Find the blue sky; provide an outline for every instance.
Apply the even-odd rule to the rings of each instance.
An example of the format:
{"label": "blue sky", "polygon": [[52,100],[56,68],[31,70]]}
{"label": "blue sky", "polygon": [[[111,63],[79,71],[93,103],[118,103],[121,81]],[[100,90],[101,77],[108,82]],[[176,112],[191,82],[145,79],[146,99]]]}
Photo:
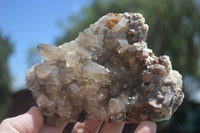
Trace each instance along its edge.
{"label": "blue sky", "polygon": [[81,13],[81,9],[85,6],[90,4],[93,0],[36,0],[32,1],[24,0],[1,0],[0,5],[0,30],[4,36],[10,36],[11,41],[14,45],[14,50],[13,54],[9,57],[9,67],[12,78],[12,87],[14,91],[19,90],[19,88],[25,87],[25,73],[28,68],[27,61],[27,52],[30,47],[36,47],[38,43],[54,44],[56,38],[60,36],[64,33],[63,29],[59,28],[57,24],[58,21],[64,22],[68,27],[69,25],[68,16],[75,14]]}

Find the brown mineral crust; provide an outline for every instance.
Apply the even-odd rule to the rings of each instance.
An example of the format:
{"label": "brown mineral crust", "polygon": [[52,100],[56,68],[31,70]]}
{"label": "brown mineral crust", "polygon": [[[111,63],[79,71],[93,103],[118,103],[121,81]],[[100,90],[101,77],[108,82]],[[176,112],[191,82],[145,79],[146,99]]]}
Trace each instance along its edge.
{"label": "brown mineral crust", "polygon": [[111,13],[102,17],[83,32],[81,32],[77,38],[69,43],[65,43],[59,47],[51,45],[42,44],[38,45],[38,49],[41,55],[44,59],[43,63],[32,66],[26,73],[27,87],[32,91],[38,105],[46,119],[48,124],[58,126],[66,121],[70,122],[83,121],[86,119],[97,119],[103,121],[107,121],[111,122],[120,121],[135,123],[146,120],[159,121],[169,119],[183,101],[184,95],[182,91],[182,77],[177,71],[173,70],[169,57],[165,56],[156,57],[151,49],[148,49],[146,41],[148,28],[142,15],[138,13],[133,13],[115,14]]}
{"label": "brown mineral crust", "polygon": [[117,17],[116,17],[106,21],[106,26],[110,29],[112,29],[114,26],[115,25],[119,22],[120,18],[119,16]]}
{"label": "brown mineral crust", "polygon": [[154,110],[152,106],[151,105],[150,106],[148,102],[144,102],[139,106],[134,106],[134,105],[129,108],[131,108],[130,111],[127,112],[127,120],[125,120],[126,122],[137,123],[141,121],[149,120],[150,121],[152,120],[151,115],[152,114],[154,113]]}

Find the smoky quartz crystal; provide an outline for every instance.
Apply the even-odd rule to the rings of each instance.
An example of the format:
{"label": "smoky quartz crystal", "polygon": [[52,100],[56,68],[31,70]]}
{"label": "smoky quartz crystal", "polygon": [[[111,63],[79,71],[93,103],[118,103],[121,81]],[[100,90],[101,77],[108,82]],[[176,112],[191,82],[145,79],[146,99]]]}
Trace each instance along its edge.
{"label": "smoky quartz crystal", "polygon": [[159,121],[169,119],[181,104],[184,97],[182,90],[182,77],[177,71],[173,70],[169,57],[165,55],[160,57],[155,56],[151,49],[147,48],[146,42],[148,27],[143,16],[139,13],[125,13],[116,14],[110,13],[102,17],[96,22],[79,34],[75,40],[63,44],[58,47],[53,45],[39,44],[38,48],[40,55],[45,59],[42,63],[34,65],[26,71],[27,86],[32,92],[35,99],[39,107],[43,114],[47,119],[48,124],[59,126],[66,121],[70,122],[83,121],[87,119],[97,119],[101,121],[107,121],[111,122],[120,121],[135,123],[146,120]]}

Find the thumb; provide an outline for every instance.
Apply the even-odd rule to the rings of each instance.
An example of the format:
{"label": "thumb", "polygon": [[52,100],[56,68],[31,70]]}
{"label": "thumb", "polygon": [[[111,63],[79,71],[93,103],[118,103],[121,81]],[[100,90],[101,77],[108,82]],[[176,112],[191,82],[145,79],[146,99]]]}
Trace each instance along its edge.
{"label": "thumb", "polygon": [[0,126],[0,132],[3,133],[37,133],[41,127],[43,123],[43,118],[41,113],[37,107],[32,107],[29,111],[21,115],[11,118],[10,118],[3,120]]}
{"label": "thumb", "polygon": [[134,133],[156,133],[156,123],[151,121],[144,121],[140,123],[136,129]]}

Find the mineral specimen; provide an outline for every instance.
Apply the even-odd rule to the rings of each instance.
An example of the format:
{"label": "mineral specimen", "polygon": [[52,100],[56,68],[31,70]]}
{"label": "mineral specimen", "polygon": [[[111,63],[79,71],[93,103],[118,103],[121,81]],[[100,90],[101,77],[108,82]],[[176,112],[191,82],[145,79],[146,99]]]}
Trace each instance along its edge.
{"label": "mineral specimen", "polygon": [[32,66],[26,73],[27,87],[32,91],[38,105],[44,116],[46,116],[49,124],[59,125],[66,121],[72,122],[81,121],[88,119],[95,119],[112,122],[119,121],[131,122],[135,123],[146,120],[159,121],[169,119],[183,101],[184,95],[182,91],[182,77],[177,71],[173,70],[169,57],[165,55],[157,57],[153,54],[152,50],[147,48],[146,42],[148,27],[142,15],[138,13],[129,13],[117,14],[109,13],[101,18],[96,22],[79,34],[77,38],[69,43],[65,43],[59,47],[45,44],[39,44],[38,49],[40,54],[44,59],[43,63]]}

